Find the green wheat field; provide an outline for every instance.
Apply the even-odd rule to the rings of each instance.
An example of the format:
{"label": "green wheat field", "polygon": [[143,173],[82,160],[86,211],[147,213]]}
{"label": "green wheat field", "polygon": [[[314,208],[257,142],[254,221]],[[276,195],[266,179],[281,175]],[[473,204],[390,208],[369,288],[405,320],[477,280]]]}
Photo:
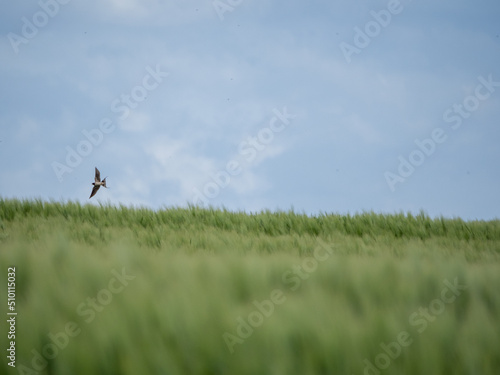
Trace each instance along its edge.
{"label": "green wheat field", "polygon": [[[2,374],[288,374],[407,374],[500,374],[500,221],[464,221],[458,218],[431,218],[426,215],[361,213],[353,215],[321,214],[314,217],[292,211],[249,213],[227,211],[223,208],[177,207],[154,210],[137,207],[52,202],[0,198],[0,297],[3,317],[0,326]],[[15,267],[15,297],[9,301],[8,278]]]}

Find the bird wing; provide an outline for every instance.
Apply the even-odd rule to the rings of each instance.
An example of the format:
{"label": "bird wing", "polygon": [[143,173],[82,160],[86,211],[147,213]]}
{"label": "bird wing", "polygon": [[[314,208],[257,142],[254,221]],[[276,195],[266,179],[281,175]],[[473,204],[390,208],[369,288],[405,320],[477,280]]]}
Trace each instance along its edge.
{"label": "bird wing", "polygon": [[93,197],[99,189],[100,187],[100,185],[94,185],[94,187],[93,188],[90,196],[89,199]]}
{"label": "bird wing", "polygon": [[96,166],[95,168],[95,182],[100,182],[100,172],[97,168]]}

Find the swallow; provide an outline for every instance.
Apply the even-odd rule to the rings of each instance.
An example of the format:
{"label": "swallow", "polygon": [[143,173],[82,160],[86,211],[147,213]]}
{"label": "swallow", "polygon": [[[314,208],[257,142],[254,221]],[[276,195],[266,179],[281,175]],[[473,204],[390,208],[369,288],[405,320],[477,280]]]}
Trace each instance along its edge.
{"label": "swallow", "polygon": [[101,182],[100,177],[100,172],[95,166],[95,182],[91,184],[94,185],[90,196],[89,199],[93,197],[97,192],[99,190],[100,186],[105,186],[103,187],[107,188],[106,183],[106,178],[108,177],[104,178]]}

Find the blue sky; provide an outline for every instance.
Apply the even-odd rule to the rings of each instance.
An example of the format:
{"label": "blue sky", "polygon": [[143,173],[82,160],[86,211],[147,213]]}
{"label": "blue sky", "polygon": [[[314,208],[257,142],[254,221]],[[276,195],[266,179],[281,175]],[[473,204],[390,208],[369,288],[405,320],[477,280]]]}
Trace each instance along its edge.
{"label": "blue sky", "polygon": [[[500,217],[500,22],[499,1],[365,1],[125,0],[43,0],[39,2],[10,2],[0,16],[0,100],[2,107],[0,114],[0,196],[7,197],[136,205],[158,208],[194,203],[247,211],[289,209],[314,215],[320,212],[349,213],[371,211],[387,213],[425,210],[429,215],[487,220]],[[110,186],[89,200],[95,165]]]}

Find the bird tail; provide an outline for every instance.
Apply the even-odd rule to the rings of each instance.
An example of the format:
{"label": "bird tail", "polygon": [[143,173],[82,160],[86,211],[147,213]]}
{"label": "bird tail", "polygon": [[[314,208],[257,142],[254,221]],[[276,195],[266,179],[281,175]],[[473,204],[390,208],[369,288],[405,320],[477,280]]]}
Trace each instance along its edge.
{"label": "bird tail", "polygon": [[107,188],[106,183],[106,179],[107,177],[103,179],[102,182],[102,187],[103,185],[106,189]]}

